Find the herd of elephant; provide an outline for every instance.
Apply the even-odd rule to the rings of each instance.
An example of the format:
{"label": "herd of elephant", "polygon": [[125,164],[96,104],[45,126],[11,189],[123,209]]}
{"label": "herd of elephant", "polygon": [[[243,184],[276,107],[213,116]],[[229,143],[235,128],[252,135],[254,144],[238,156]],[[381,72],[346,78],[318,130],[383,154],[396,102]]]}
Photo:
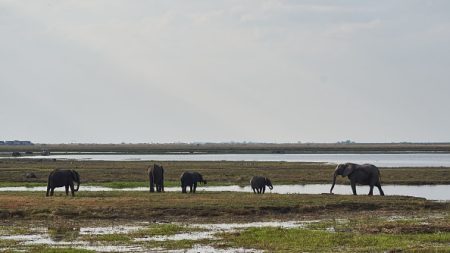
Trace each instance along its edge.
{"label": "herd of elephant", "polygon": [[[339,175],[346,177],[350,180],[351,188],[354,195],[356,195],[356,186],[357,184],[370,186],[369,195],[373,195],[373,189],[375,186],[378,188],[380,195],[385,195],[381,187],[380,172],[376,166],[369,164],[362,164],[347,163],[343,164],[339,164],[336,168],[333,175],[333,182],[330,191],[331,194],[336,182],[336,177]],[[57,187],[65,187],[66,195],[69,195],[69,188],[73,197],[75,192],[79,190],[80,182],[80,177],[77,171],[73,170],[55,169],[49,174],[46,196],[53,196],[54,190]],[[157,192],[164,192],[164,170],[163,166],[156,164],[148,168],[149,184],[149,192],[155,192],[155,187]],[[183,172],[180,178],[182,193],[187,193],[187,187],[189,187],[189,193],[196,193],[197,184],[200,183],[206,184],[207,182],[199,172]],[[269,178],[261,176],[253,176],[250,181],[251,188],[255,194],[264,194],[267,186],[271,191],[273,188],[272,182]],[[77,186],[75,190],[74,186],[75,182]]]}

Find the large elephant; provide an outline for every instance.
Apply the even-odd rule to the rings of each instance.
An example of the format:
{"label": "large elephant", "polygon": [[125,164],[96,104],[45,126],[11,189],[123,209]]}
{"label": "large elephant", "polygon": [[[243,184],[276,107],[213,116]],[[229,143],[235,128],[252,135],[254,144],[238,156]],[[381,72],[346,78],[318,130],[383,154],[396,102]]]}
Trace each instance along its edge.
{"label": "large elephant", "polygon": [[[80,181],[80,177],[78,173],[74,170],[70,170],[54,169],[50,174],[48,178],[48,184],[47,189],[46,196],[53,196],[54,192],[54,188],[59,187],[65,186],[66,195],[68,195],[69,188],[70,186],[71,193],[73,197],[75,192],[79,190]],[[74,182],[77,183],[77,187],[75,190],[74,187]]]}
{"label": "large elephant", "polygon": [[365,185],[370,185],[370,190],[368,195],[373,195],[373,187],[376,186],[379,190],[380,195],[385,195],[381,187],[380,174],[379,170],[376,166],[369,164],[362,164],[362,165],[351,163],[346,163],[344,164],[340,164],[336,167],[333,178],[333,183],[330,192],[331,194],[335,184],[337,175],[341,175],[343,177],[347,177],[350,181],[352,190],[354,195],[357,195],[356,190],[356,184]]}
{"label": "large elephant", "polygon": [[251,186],[254,193],[263,194],[265,193],[266,186],[268,186],[271,191],[273,188],[273,186],[271,182],[267,177],[257,176],[253,176],[250,181]]}
{"label": "large elephant", "polygon": [[196,172],[183,172],[180,178],[181,181],[182,193],[187,193],[186,188],[188,185],[190,188],[190,193],[196,193],[197,183],[202,183],[207,184],[207,181],[203,179],[203,177],[200,173]]}
{"label": "large elephant", "polygon": [[155,191],[154,188],[156,184],[156,188],[157,192],[164,192],[164,170],[163,166],[157,164],[153,164],[155,165],[149,167],[148,170],[150,192],[154,192]]}

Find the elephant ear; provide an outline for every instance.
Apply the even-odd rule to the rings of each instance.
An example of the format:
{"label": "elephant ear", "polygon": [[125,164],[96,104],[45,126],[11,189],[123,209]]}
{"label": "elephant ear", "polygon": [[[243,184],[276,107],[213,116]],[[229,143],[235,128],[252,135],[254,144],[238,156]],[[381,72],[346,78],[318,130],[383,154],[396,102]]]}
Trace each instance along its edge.
{"label": "elephant ear", "polygon": [[71,170],[72,178],[75,180],[73,181],[79,182],[80,181],[78,172],[74,171],[76,170]]}
{"label": "elephant ear", "polygon": [[354,167],[354,164],[345,164],[345,167],[342,175],[345,177],[351,175],[349,174],[353,173],[355,165]]}

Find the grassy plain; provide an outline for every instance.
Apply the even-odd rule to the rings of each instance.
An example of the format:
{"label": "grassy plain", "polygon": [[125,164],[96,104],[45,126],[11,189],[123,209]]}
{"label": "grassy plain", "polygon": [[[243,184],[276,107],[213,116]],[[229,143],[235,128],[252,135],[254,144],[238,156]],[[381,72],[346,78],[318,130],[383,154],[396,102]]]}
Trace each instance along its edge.
{"label": "grassy plain", "polygon": [[[450,202],[438,202],[412,197],[388,196],[307,195],[297,194],[286,195],[276,194],[255,195],[251,193],[221,192],[200,192],[196,194],[182,194],[178,192],[155,193],[141,192],[82,192],[82,185],[99,185],[118,188],[148,185],[147,168],[154,161],[83,161],[24,159],[0,159],[0,186],[32,186],[45,185],[49,172],[55,168],[76,169],[80,174],[83,183],[75,198],[67,197],[61,192],[57,192],[54,197],[46,197],[44,192],[0,192],[0,234],[18,235],[30,233],[29,227],[45,224],[74,224],[79,227],[85,225],[92,226],[113,222],[117,224],[145,221],[155,224],[143,230],[127,234],[93,235],[82,235],[81,239],[94,244],[137,245],[148,248],[161,247],[165,249],[187,249],[197,244],[212,245],[216,248],[241,247],[266,250],[270,252],[378,252],[398,250],[420,252],[450,252]],[[208,181],[208,185],[247,185],[251,175],[264,175],[271,178],[274,184],[331,183],[334,166],[314,163],[260,162],[158,162],[165,167],[166,186],[179,186],[179,174],[185,171],[200,171]],[[135,242],[135,238],[153,235],[171,235],[193,230],[171,222],[180,222],[184,224],[201,223],[269,221],[284,220],[316,221],[303,228],[251,228],[219,234],[216,239],[151,242]],[[381,168],[382,184],[450,184],[450,168]],[[0,251],[13,252],[19,248],[29,252],[93,252],[85,249],[65,248],[54,248],[48,245],[24,245],[12,240],[0,239]],[[35,172],[37,179],[25,179],[26,172]],[[67,232],[67,238],[81,236]],[[345,179],[338,178],[339,183],[348,183]]]}
{"label": "grassy plain", "polygon": [[5,220],[12,219],[50,219],[57,218],[98,219],[119,219],[169,221],[198,220],[203,221],[236,220],[247,221],[276,218],[285,219],[291,219],[305,217],[315,218],[345,215],[350,213],[357,214],[364,213],[402,215],[416,214],[422,212],[449,212],[450,203],[446,202],[441,203],[413,197],[375,196],[308,195],[293,194],[289,195],[272,194],[258,195],[251,193],[216,192],[203,192],[196,194],[183,194],[176,192],[157,194],[151,194],[147,192],[119,192],[79,192],[75,198],[63,196],[62,192],[56,197],[47,197],[41,192],[9,192],[0,194],[0,217]]}
{"label": "grassy plain", "polygon": [[[148,186],[147,167],[155,162],[149,161],[77,161],[42,159],[44,160],[30,159],[0,159],[0,186],[27,186],[45,185],[49,172],[56,168],[63,168],[76,169],[80,175],[83,184],[108,186],[117,188],[143,186]],[[179,186],[179,177],[183,171],[198,171],[207,179],[209,185],[229,185],[234,184],[247,185],[252,175],[263,175],[269,177],[274,185],[281,184],[331,183],[333,171],[335,166],[316,163],[264,162],[228,162],[224,161],[216,162],[180,162],[157,162],[164,166],[166,186]],[[381,176],[382,184],[450,184],[450,168],[446,167],[415,168],[381,168]],[[28,179],[24,177],[27,172],[36,173],[37,179]],[[338,183],[347,184],[349,180],[338,177]]]}

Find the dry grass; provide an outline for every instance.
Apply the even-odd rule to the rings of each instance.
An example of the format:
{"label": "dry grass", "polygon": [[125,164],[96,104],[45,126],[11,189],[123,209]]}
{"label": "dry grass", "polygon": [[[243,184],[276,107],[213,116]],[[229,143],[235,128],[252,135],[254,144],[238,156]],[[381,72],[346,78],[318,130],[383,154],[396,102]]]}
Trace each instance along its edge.
{"label": "dry grass", "polygon": [[0,218],[5,219],[51,219],[58,218],[97,219],[125,219],[140,220],[144,219],[157,220],[167,219],[172,220],[201,219],[219,221],[217,220],[238,219],[248,221],[266,218],[295,218],[307,216],[318,217],[323,215],[327,217],[345,214],[370,212],[373,214],[407,214],[425,212],[448,212],[450,208],[450,203],[440,203],[412,197],[348,196],[330,195],[283,195],[275,194],[255,195],[251,193],[235,193],[229,192],[188,194],[174,193],[152,194],[145,192],[80,192],[75,198],[62,196],[62,193],[54,197],[45,197],[45,193],[35,192],[23,192],[21,193],[7,193],[0,195]]}
{"label": "dry grass", "polygon": [[[252,175],[263,175],[269,177],[275,185],[280,184],[331,183],[334,166],[315,163],[262,162],[192,162],[160,162],[165,168],[165,178],[167,184],[178,185],[180,176],[183,171],[199,171],[211,183],[217,185],[227,185],[232,184],[247,185]],[[143,186],[148,184],[147,167],[154,163],[150,161],[137,161],[133,162],[119,161],[77,161],[57,160],[7,159],[0,161],[0,185],[25,185],[25,183],[38,183],[45,184],[49,173],[55,168],[66,168],[75,169],[80,173],[82,184],[114,183],[123,182],[123,188],[128,185],[133,186],[132,182],[140,182]],[[450,184],[450,168],[381,168],[382,178],[382,184]],[[38,179],[28,179],[24,176],[26,172],[33,172],[37,175]],[[338,183],[348,183],[347,179],[338,177]]]}

